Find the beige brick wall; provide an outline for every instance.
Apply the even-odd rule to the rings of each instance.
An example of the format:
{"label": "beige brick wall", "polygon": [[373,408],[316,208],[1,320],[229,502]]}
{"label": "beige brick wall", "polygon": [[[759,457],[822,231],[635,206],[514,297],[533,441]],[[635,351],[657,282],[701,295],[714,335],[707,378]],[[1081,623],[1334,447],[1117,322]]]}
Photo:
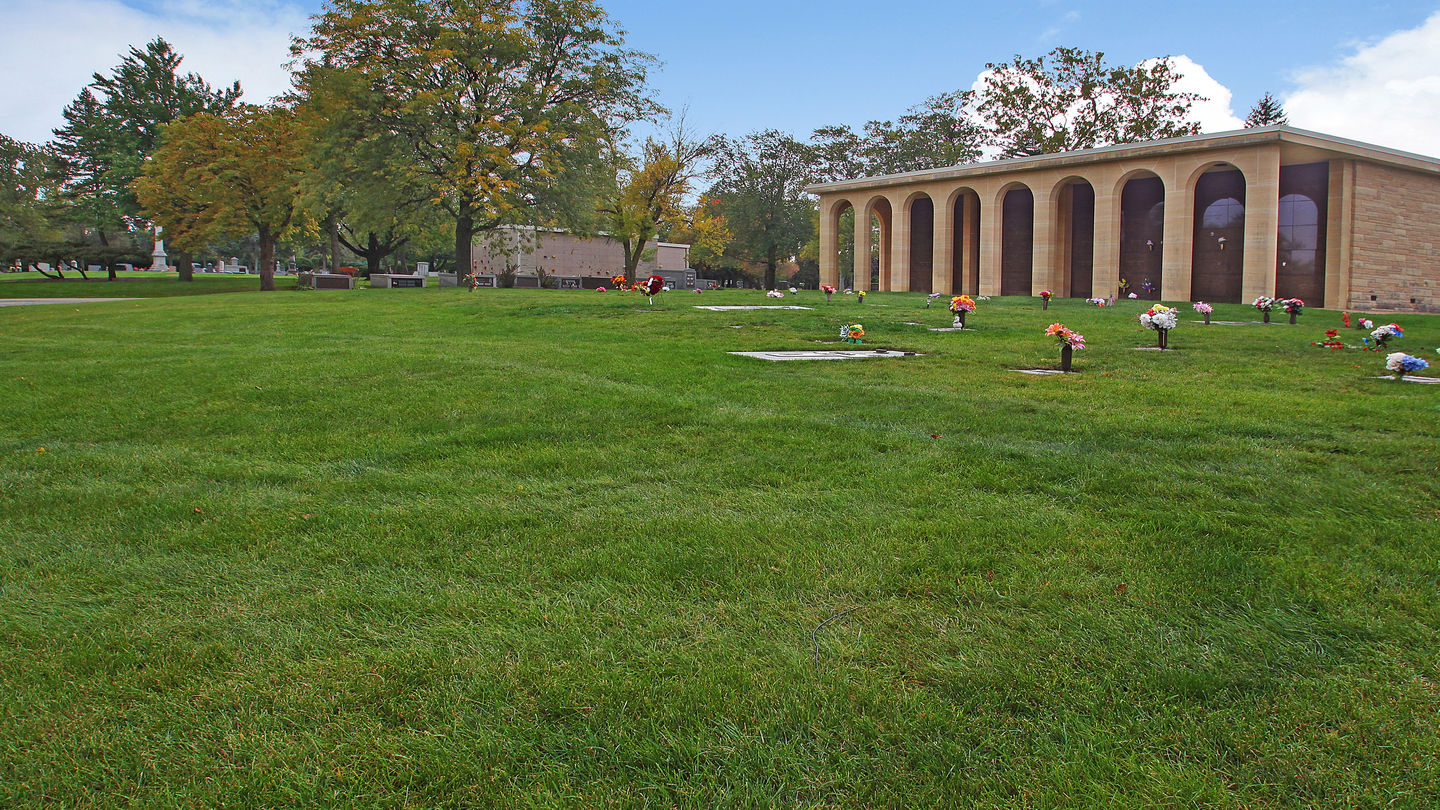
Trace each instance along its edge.
{"label": "beige brick wall", "polygon": [[[538,266],[550,275],[610,278],[624,270],[624,255],[622,245],[607,237],[579,237],[559,232],[541,232],[536,244],[531,234],[504,230],[497,232],[477,235],[471,263],[482,273],[499,273],[505,269],[505,252],[513,253],[519,275],[535,275]],[[643,277],[659,269],[686,269],[687,246],[669,244],[658,246],[652,241],[647,247],[652,256],[641,261],[636,273]],[[492,250],[491,244],[507,246],[503,251]]]}
{"label": "beige brick wall", "polygon": [[1440,312],[1440,178],[1397,168],[1356,161],[1350,292],[1350,307],[1360,309]]}

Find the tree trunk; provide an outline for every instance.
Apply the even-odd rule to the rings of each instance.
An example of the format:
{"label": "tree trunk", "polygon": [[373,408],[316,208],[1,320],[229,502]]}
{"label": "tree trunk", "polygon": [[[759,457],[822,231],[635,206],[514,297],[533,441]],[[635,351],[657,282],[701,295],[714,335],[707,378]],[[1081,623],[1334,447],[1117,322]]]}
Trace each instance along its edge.
{"label": "tree trunk", "polygon": [[777,247],[772,245],[768,249],[766,262],[765,287],[768,291],[776,288]]}
{"label": "tree trunk", "polygon": [[261,291],[272,291],[276,289],[274,277],[274,258],[276,246],[276,238],[270,231],[268,227],[261,227],[259,231],[260,254],[259,256]]}
{"label": "tree trunk", "polygon": [[177,250],[174,255],[174,259],[178,278],[180,282],[190,282],[194,281],[192,260],[188,251],[181,250]]}
{"label": "tree trunk", "polygon": [[338,272],[339,262],[340,242],[339,235],[339,223],[333,218],[327,222],[327,232],[329,243],[328,265],[324,268],[330,273],[334,273]]}
{"label": "tree trunk", "polygon": [[624,253],[624,274],[628,283],[634,283],[637,279],[638,265],[643,252],[644,241],[640,240],[632,250],[631,243],[628,239],[621,242]]}
{"label": "tree trunk", "polygon": [[460,212],[456,218],[455,241],[455,256],[457,279],[462,279],[473,271],[472,260],[474,229],[474,223],[469,203],[461,203]]}

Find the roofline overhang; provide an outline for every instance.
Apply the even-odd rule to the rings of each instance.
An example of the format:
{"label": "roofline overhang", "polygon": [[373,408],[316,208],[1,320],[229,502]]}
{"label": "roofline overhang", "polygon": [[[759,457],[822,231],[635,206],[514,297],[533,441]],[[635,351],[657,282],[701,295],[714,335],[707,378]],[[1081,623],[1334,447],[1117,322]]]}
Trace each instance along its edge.
{"label": "roofline overhang", "polygon": [[1286,143],[1334,152],[1342,156],[1440,175],[1440,159],[1284,125],[1271,126],[1115,145],[1028,157],[1014,158],[919,171],[814,184],[806,187],[804,191],[818,195],[840,193],[929,182],[962,179],[1004,173],[1084,165],[1118,160],[1153,157],[1158,153],[1173,154],[1239,147]]}

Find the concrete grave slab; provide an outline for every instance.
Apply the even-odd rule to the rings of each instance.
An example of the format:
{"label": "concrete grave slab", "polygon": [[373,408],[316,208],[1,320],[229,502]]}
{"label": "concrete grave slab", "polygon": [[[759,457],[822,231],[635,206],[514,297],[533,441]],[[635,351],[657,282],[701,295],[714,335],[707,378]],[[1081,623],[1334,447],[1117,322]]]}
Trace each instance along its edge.
{"label": "concrete grave slab", "polygon": [[1028,375],[1045,376],[1071,374],[1077,373],[1072,371],[1068,372],[1052,369],[1011,369],[1011,371]]}
{"label": "concrete grave slab", "polygon": [[807,350],[803,351],[763,351],[755,352],[733,351],[728,353],[733,355],[749,357],[775,362],[799,360],[857,360],[864,359],[897,358],[911,356],[918,356],[917,353],[888,350]]}
{"label": "concrete grave slab", "polygon": [[0,299],[0,307],[7,306],[18,306],[75,303],[109,302],[113,301],[142,300],[138,298],[22,298],[18,299]]}
{"label": "concrete grave slab", "polygon": [[695,305],[693,308],[712,311],[744,311],[767,310],[814,310],[810,307],[786,305],[756,305],[722,306]]}
{"label": "concrete grave slab", "polygon": [[[1430,377],[1419,377],[1407,374],[1401,378],[1402,381],[1411,383],[1428,384],[1435,384],[1440,383],[1440,378]],[[1375,379],[1395,380],[1392,375],[1376,376]]]}

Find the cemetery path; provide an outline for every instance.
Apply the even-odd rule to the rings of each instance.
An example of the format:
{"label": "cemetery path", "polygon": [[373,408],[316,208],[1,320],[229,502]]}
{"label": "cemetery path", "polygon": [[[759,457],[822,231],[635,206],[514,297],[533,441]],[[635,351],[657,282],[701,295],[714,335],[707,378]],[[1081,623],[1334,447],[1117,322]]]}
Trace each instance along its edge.
{"label": "cemetery path", "polygon": [[78,303],[105,302],[133,300],[142,300],[137,298],[123,298],[22,298],[0,299],[0,307],[51,304]]}

